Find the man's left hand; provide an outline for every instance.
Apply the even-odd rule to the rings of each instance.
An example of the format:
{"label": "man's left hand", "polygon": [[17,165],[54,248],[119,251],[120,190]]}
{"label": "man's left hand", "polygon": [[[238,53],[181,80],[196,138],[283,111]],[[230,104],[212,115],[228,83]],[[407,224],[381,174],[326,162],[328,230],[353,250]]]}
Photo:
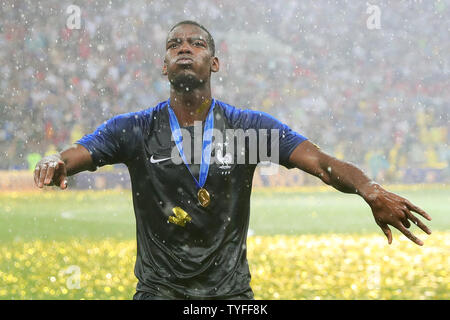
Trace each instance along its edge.
{"label": "man's left hand", "polygon": [[376,222],[385,234],[390,245],[392,242],[392,234],[388,224],[394,227],[404,234],[405,236],[418,245],[423,246],[423,241],[418,238],[409,230],[408,230],[411,224],[410,221],[415,224],[421,229],[428,234],[431,234],[431,230],[414,215],[413,212],[417,213],[428,220],[432,218],[422,209],[416,206],[406,199],[395,194],[387,191],[377,184],[365,199],[371,208]]}

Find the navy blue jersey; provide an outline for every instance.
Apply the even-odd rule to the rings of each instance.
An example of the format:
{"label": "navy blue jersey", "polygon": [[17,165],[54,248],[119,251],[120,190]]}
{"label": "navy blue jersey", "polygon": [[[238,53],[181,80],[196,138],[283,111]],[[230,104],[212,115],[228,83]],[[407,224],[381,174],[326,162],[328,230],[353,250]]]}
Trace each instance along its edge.
{"label": "navy blue jersey", "polygon": [[[253,176],[257,163],[263,160],[258,153],[255,161],[250,161],[251,156],[246,156],[246,162],[238,161],[238,156],[248,152],[256,145],[260,149],[260,135],[253,143],[248,135],[243,146],[237,142],[233,144],[234,152],[226,147],[213,150],[214,161],[210,166],[204,188],[210,193],[211,201],[207,207],[201,206],[197,198],[197,188],[192,175],[198,179],[200,165],[194,159],[195,152],[191,152],[191,174],[183,162],[173,161],[176,147],[172,137],[169,119],[168,102],[164,101],[153,108],[115,116],[97,128],[94,133],[86,135],[76,143],[82,145],[90,152],[94,165],[98,167],[109,164],[124,163],[128,168],[131,180],[134,210],[136,219],[137,251],[135,274],[138,280],[137,290],[168,298],[225,298],[245,294],[250,298],[254,296],[249,284],[251,279],[246,254],[246,240],[249,221],[251,191]],[[292,152],[305,138],[271,116],[263,112],[239,109],[217,100],[214,107],[214,129],[223,133],[235,130],[247,133],[251,130],[267,131],[267,144],[271,142],[271,129],[279,130],[277,145],[279,152],[279,164],[291,168],[289,157]],[[184,127],[193,136],[190,144],[194,144],[194,127]],[[271,149],[270,144],[268,154],[274,153]],[[183,145],[190,142],[183,140]]]}

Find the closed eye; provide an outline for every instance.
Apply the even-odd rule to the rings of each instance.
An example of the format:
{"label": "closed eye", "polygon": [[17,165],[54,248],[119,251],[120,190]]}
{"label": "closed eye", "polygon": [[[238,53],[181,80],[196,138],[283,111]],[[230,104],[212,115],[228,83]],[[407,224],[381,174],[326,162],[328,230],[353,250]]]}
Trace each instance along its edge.
{"label": "closed eye", "polygon": [[194,45],[199,46],[206,47],[205,43],[204,43],[200,41],[196,41],[195,43],[194,41]]}

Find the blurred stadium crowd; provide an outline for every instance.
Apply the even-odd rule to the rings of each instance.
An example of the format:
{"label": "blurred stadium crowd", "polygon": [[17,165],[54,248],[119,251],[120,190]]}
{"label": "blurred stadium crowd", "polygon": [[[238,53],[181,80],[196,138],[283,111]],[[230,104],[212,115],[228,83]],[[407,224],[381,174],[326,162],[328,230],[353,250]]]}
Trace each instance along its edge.
{"label": "blurred stadium crowd", "polygon": [[[217,55],[221,62],[221,71],[212,77],[213,97],[236,106],[268,112],[304,135],[336,157],[350,161],[365,169],[371,177],[391,182],[402,182],[416,170],[423,170],[423,182],[448,181],[450,156],[449,141],[449,105],[450,99],[449,66],[450,44],[448,40],[450,7],[445,1],[373,1],[381,10],[381,29],[369,30],[366,25],[366,2],[336,1],[202,1],[197,3],[193,1],[31,1],[2,1],[0,15],[0,170],[32,169],[41,156],[59,151],[116,114],[145,109],[167,99],[169,92],[168,81],[161,74],[167,32],[172,25],[181,20],[192,19],[204,24],[215,38]],[[71,3],[81,8],[81,28],[71,30],[66,27],[66,9]]]}

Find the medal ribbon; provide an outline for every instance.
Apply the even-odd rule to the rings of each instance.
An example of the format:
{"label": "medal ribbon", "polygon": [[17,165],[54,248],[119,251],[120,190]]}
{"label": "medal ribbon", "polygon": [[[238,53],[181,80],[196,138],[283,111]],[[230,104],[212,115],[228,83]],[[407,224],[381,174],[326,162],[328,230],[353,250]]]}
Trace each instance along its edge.
{"label": "medal ribbon", "polygon": [[203,188],[205,184],[209,169],[210,164],[211,152],[211,146],[214,123],[213,111],[215,103],[215,99],[213,99],[206,120],[203,135],[201,164],[200,165],[199,182],[192,173],[189,165],[184,154],[183,147],[183,137],[180,128],[179,123],[173,110],[170,105],[170,100],[169,98],[168,103],[169,118],[172,135],[173,136],[181,157],[184,163],[188,169],[196,184],[199,189]]}

